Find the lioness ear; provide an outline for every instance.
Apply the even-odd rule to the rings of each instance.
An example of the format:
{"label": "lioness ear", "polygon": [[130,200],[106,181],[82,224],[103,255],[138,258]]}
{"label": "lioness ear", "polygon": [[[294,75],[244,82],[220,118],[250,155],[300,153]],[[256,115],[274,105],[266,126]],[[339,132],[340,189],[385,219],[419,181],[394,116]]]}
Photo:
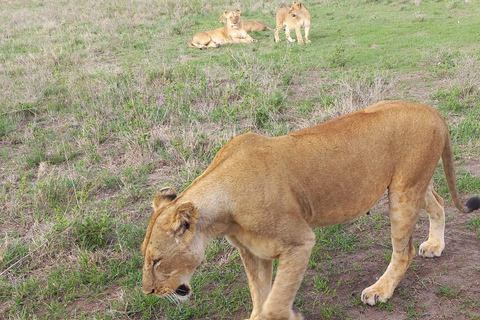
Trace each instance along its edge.
{"label": "lioness ear", "polygon": [[241,14],[241,10],[237,9],[236,12],[239,14]]}
{"label": "lioness ear", "polygon": [[198,211],[192,202],[184,202],[178,206],[175,212],[172,223],[172,230],[174,234],[177,239],[183,237],[188,231],[191,237],[193,235],[198,218]]}
{"label": "lioness ear", "polygon": [[175,199],[177,195],[176,196],[176,191],[172,188],[171,187],[167,187],[167,188],[160,189],[156,194],[153,201],[152,208],[153,206],[154,211],[158,211],[159,209]]}

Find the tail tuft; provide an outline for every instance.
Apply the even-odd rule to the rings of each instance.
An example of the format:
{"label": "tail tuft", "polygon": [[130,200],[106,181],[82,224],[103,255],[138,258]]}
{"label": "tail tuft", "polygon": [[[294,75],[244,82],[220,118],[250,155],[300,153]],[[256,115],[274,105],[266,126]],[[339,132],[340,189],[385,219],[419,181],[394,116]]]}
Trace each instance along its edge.
{"label": "tail tuft", "polygon": [[468,212],[471,212],[476,210],[480,208],[480,197],[472,197],[467,201],[465,205],[468,209]]}

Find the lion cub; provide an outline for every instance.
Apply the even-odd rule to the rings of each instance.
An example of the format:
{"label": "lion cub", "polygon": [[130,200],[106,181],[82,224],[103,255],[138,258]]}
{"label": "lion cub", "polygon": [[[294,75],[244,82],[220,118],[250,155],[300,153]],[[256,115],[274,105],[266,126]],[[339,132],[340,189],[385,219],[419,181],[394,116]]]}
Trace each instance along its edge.
{"label": "lion cub", "polygon": [[212,30],[195,34],[189,44],[189,47],[194,48],[205,49],[209,47],[218,47],[221,45],[229,43],[246,43],[257,42],[257,40],[252,38],[242,26],[240,22],[240,18],[241,10],[236,10],[234,11],[225,11],[219,20],[224,22],[225,26]]}
{"label": "lion cub", "polygon": [[301,27],[305,27],[305,40],[306,44],[311,42],[309,38],[310,22],[311,16],[307,8],[302,3],[294,1],[291,8],[285,7],[279,9],[276,14],[275,42],[279,42],[280,40],[278,33],[283,26],[285,27],[285,33],[288,41],[295,42],[295,40],[291,38],[290,33],[290,29],[295,29],[297,40],[300,45],[304,43],[301,33]]}

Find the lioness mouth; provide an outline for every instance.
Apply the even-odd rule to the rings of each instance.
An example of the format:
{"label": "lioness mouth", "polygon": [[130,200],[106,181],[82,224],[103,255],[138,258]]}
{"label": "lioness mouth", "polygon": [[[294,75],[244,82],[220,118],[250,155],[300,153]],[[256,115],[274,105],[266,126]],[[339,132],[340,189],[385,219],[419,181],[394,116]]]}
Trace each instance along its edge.
{"label": "lioness mouth", "polygon": [[185,296],[189,294],[190,290],[187,286],[182,284],[182,285],[179,286],[175,292],[177,294],[180,296]]}

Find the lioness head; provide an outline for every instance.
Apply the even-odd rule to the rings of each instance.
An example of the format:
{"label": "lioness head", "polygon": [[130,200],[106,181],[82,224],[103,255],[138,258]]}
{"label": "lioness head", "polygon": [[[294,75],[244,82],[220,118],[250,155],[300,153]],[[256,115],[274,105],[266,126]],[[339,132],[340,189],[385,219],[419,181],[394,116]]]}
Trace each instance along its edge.
{"label": "lioness head", "polygon": [[176,201],[176,191],[171,188],[165,188],[157,192],[153,202],[154,213],[149,222],[146,235],[142,244],[142,250],[144,258],[142,285],[142,291],[147,294],[152,293],[161,297],[166,297],[176,301],[186,301],[191,293],[189,282],[195,268],[203,259],[203,250],[195,246],[194,235],[199,212],[191,202],[182,202]]}
{"label": "lioness head", "polygon": [[302,3],[294,1],[292,6],[288,13],[294,18],[299,14],[302,9]]}
{"label": "lioness head", "polygon": [[238,26],[237,26],[240,20],[240,18],[241,10],[237,10],[233,11],[225,11],[221,16],[219,20],[222,23],[224,23],[228,25],[233,28],[238,28]]}

